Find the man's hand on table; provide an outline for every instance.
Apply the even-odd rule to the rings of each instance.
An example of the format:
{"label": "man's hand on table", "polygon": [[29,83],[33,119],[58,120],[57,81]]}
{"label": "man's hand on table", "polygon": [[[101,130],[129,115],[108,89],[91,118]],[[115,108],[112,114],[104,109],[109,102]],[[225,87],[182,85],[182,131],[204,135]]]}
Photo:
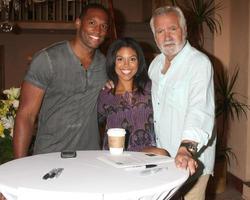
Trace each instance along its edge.
{"label": "man's hand on table", "polygon": [[185,147],[180,147],[175,158],[175,162],[177,167],[180,168],[188,169],[190,173],[190,175],[193,175],[195,173],[198,166],[198,165],[196,161],[192,156],[190,152],[189,153]]}

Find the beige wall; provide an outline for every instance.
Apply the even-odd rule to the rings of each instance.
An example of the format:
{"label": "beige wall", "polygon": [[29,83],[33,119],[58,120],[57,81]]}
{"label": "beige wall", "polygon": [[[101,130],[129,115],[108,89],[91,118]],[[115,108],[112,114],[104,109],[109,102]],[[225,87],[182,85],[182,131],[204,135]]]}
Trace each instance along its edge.
{"label": "beige wall", "polygon": [[[246,168],[246,172],[245,176],[247,181],[250,181],[250,145],[250,118],[250,112],[248,112],[248,119],[247,128],[246,145],[246,162],[245,164]],[[245,3],[249,5],[245,7],[248,7],[248,18],[247,16],[248,22],[248,39],[246,39],[247,43],[249,44],[248,49],[248,68],[250,68],[250,3],[248,2]],[[243,188],[243,198],[247,200],[249,200],[250,198],[250,187],[249,187],[246,185],[244,185]],[[247,92],[249,99],[250,97],[250,85],[249,83],[250,81],[249,79],[248,82],[248,87]],[[249,78],[250,79],[250,70],[249,69],[247,74]]]}
{"label": "beige wall", "polygon": [[[249,77],[248,79],[249,63],[248,61],[249,57],[249,43],[247,42],[249,37],[249,30],[248,26],[249,14],[249,10],[248,6],[249,0],[239,0],[238,2],[234,1],[231,1],[231,6],[232,10],[230,20],[232,25],[230,29],[231,35],[230,44],[231,42],[230,55],[230,67],[232,68],[237,65],[240,69],[239,79],[237,84],[235,90],[241,94],[248,96]],[[242,118],[239,122],[235,120],[233,124],[232,123],[231,136],[229,141],[229,145],[233,147],[233,150],[236,154],[239,159],[239,164],[233,162],[230,171],[238,176],[243,180],[250,180],[250,177],[246,177],[247,163],[247,154],[248,122],[246,119]],[[244,101],[247,103],[247,100]]]}
{"label": "beige wall", "polygon": [[[230,2],[230,0],[223,0],[223,5],[224,5],[226,9],[222,9],[219,13],[222,17],[223,24],[222,28],[222,32],[221,35],[217,34],[214,38],[214,53],[213,53],[220,61],[225,67],[227,67],[229,66],[230,44],[230,39],[231,35],[230,28],[230,19],[229,21],[231,11]],[[217,1],[219,0],[215,0]]]}
{"label": "beige wall", "polygon": [[[246,172],[246,178],[247,176],[249,181],[250,177],[250,166],[249,168],[250,164],[250,122],[248,122],[247,131],[248,129],[247,140],[247,145],[246,154],[247,158],[246,162],[246,166],[248,166]],[[249,32],[248,37],[248,39],[246,40],[249,45],[248,50],[248,68],[250,68],[250,3],[248,3],[248,34]],[[247,92],[249,100],[248,103],[250,100],[250,87],[248,82],[248,87]],[[249,69],[247,74],[250,80],[250,71]],[[248,112],[248,118],[250,118],[250,112]],[[250,194],[250,191],[249,192]],[[249,196],[250,198],[250,195]]]}
{"label": "beige wall", "polygon": [[[232,72],[235,66],[239,66],[240,70],[239,77],[236,84],[235,91],[249,98],[247,100],[243,98],[241,100],[246,103],[250,104],[250,59],[250,54],[249,50],[250,46],[250,20],[249,11],[250,5],[249,0],[239,0],[235,1],[231,0],[223,0],[224,9],[220,11],[223,19],[222,35],[218,36],[215,36],[214,45],[214,54],[221,62],[226,67]],[[250,181],[250,145],[250,113],[248,113],[248,119],[244,119],[244,117],[239,121],[236,120],[231,123],[229,139],[228,144],[236,155],[238,161],[237,163],[232,160],[229,169],[230,172],[239,178],[244,181]],[[244,186],[243,196],[247,199],[250,199],[249,192],[249,187]],[[216,0],[218,3],[220,0]]]}
{"label": "beige wall", "polygon": [[128,22],[141,22],[148,21],[149,17],[151,14],[152,9],[152,5],[151,0],[114,0],[113,3],[115,10],[115,11],[119,12],[117,14],[121,13],[121,17],[124,17],[125,21]]}

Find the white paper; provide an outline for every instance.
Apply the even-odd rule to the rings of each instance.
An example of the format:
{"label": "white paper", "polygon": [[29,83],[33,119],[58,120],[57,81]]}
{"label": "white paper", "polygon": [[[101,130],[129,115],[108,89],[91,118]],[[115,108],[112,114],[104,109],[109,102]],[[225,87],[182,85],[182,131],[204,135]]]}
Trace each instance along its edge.
{"label": "white paper", "polygon": [[150,153],[144,153],[143,155],[139,155],[131,154],[125,152],[121,155],[114,155],[108,154],[97,158],[97,159],[102,161],[113,166],[117,168],[123,168],[132,167],[143,166],[151,164],[159,164],[168,162],[173,161],[173,158],[171,158],[167,156],[158,155]]}

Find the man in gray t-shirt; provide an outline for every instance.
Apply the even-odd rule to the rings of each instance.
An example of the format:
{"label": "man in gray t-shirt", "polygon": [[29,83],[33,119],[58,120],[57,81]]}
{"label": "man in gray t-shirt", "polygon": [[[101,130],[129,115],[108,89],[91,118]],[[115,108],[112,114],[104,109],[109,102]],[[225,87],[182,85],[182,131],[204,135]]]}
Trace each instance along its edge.
{"label": "man in gray t-shirt", "polygon": [[34,154],[54,152],[69,150],[86,150],[99,149],[99,135],[97,121],[96,101],[100,90],[106,82],[105,61],[104,55],[97,49],[104,40],[108,32],[109,16],[107,10],[100,5],[90,4],[84,8],[80,17],[76,19],[75,23],[76,29],[76,37],[70,42],[66,41],[60,42],[42,50],[35,55],[31,63],[30,68],[25,77],[22,86],[20,103],[16,118],[14,132],[14,154],[15,158],[27,156],[28,150],[34,129],[36,119],[38,115],[38,123],[36,139],[34,149]]}

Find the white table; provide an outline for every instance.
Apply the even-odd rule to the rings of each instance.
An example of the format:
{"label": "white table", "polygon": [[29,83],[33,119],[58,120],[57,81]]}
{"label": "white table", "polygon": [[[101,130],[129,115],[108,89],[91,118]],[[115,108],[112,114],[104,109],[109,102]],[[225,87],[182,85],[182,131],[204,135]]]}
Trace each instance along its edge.
{"label": "white table", "polygon": [[[65,200],[97,200],[101,199],[108,200],[128,200],[169,199],[172,195],[185,181],[189,175],[187,170],[177,169],[173,161],[158,165],[157,167],[162,167],[160,171],[154,174],[142,175],[142,170],[127,170],[116,168],[96,158],[109,154],[109,151],[77,151],[77,158],[72,158],[64,159],[60,158],[60,153],[54,153],[32,156],[11,161],[0,166],[0,192],[9,200],[58,200],[56,199]],[[65,168],[58,178],[43,180],[42,176],[52,169],[60,167]],[[125,154],[134,155],[143,155],[143,153],[135,152],[125,152]]]}

